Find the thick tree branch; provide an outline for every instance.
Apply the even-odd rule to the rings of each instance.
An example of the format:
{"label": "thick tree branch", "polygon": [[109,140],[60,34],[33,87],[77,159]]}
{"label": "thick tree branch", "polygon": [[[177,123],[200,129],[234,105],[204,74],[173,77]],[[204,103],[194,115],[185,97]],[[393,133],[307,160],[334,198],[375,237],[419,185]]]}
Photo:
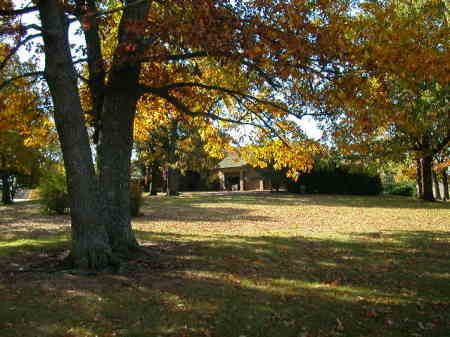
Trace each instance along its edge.
{"label": "thick tree branch", "polygon": [[22,28],[20,29],[27,30],[33,29],[38,31],[42,31],[42,27],[36,24],[30,24],[26,25],[20,27]]}
{"label": "thick tree branch", "polygon": [[289,110],[279,105],[269,101],[259,99],[251,95],[245,94],[241,92],[234,90],[218,86],[210,85],[194,82],[178,82],[158,89],[163,90],[169,91],[174,90],[185,87],[196,87],[209,90],[213,90],[218,91],[229,94],[229,95],[242,97],[260,104],[271,106],[282,111],[286,113],[290,113]]}
{"label": "thick tree branch", "polygon": [[26,7],[21,9],[13,10],[4,10],[6,9],[0,10],[0,16],[14,16],[21,15],[33,12],[38,10],[38,8],[34,6],[32,7]]}
{"label": "thick tree branch", "polygon": [[[235,124],[252,126],[258,128],[262,129],[267,128],[271,130],[285,145],[289,147],[287,140],[261,116],[256,112],[246,107],[246,109],[250,111],[255,115],[257,119],[261,121],[263,125],[251,122],[247,122],[242,120],[227,118],[219,116],[210,112],[209,108],[207,112],[194,112],[188,108],[185,104],[175,97],[169,94],[167,90],[159,88],[141,87],[142,92],[145,92],[153,94],[165,99],[170,103],[176,107],[179,111],[191,116],[204,116],[211,119]],[[240,101],[239,97],[235,98]]]}
{"label": "thick tree branch", "polygon": [[[78,76],[89,85],[92,104],[93,109],[92,114],[95,118],[93,122],[95,128],[94,139],[94,143],[97,145],[100,133],[101,117],[101,112],[103,108],[104,100],[105,94],[104,96],[106,74],[103,61],[103,57],[101,49],[101,43],[98,23],[94,16],[87,16],[87,22],[91,28],[87,29],[84,29],[84,35],[86,43],[87,62],[89,73],[89,79],[87,80],[80,76]],[[93,0],[87,0],[88,12],[96,12],[97,10],[96,2]],[[79,17],[79,18],[81,22],[81,17]]]}
{"label": "thick tree branch", "polygon": [[209,112],[195,112],[189,109],[185,104],[175,97],[167,93],[168,92],[159,91],[157,92],[150,92],[157,95],[166,100],[179,110],[179,111],[191,116],[203,116],[212,119],[236,124],[247,125],[257,127],[261,127],[256,124],[239,120],[221,117],[208,111]]}
{"label": "thick tree branch", "polygon": [[10,35],[19,34],[23,35],[26,31],[33,29],[41,32],[43,28],[36,24],[22,25],[18,24],[20,25],[1,25],[0,28],[0,35]]}
{"label": "thick tree branch", "polygon": [[[178,61],[187,60],[195,58],[199,58],[208,56],[208,52],[193,52],[189,53],[179,54],[168,55],[157,60],[162,61]],[[155,61],[155,57],[144,57],[138,60],[138,61],[142,63],[153,61]]]}

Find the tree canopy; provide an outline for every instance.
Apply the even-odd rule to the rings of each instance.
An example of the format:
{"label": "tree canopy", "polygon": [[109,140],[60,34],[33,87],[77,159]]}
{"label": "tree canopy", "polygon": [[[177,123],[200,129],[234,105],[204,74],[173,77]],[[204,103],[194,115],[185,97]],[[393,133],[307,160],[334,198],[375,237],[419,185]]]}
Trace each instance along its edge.
{"label": "tree canopy", "polygon": [[[449,9],[444,1],[418,1],[382,1],[364,4],[352,20],[352,28],[348,33],[344,42],[352,53],[354,61],[350,66],[343,68],[341,77],[327,87],[329,104],[336,113],[330,124],[334,138],[341,149],[349,153],[361,153],[375,158],[400,159],[409,153],[426,166],[425,171],[420,174],[428,180],[431,175],[431,160],[448,148],[450,141],[450,88],[449,84],[450,62],[449,40],[450,28],[448,21]],[[425,183],[425,199],[432,200],[431,179]]]}

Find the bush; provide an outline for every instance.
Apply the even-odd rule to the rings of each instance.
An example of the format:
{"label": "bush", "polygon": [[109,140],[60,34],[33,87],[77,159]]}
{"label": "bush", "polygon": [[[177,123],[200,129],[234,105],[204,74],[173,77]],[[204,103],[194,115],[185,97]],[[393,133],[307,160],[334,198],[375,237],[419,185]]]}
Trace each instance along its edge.
{"label": "bush", "polygon": [[40,182],[38,189],[39,196],[44,207],[44,211],[49,214],[66,214],[69,209],[69,200],[67,188],[66,177],[62,170],[56,169],[50,169],[41,177]]}
{"label": "bush", "polygon": [[378,174],[374,174],[363,167],[354,165],[342,166],[338,166],[333,163],[330,164],[318,162],[311,172],[301,174],[297,182],[289,181],[287,187],[289,192],[296,193],[313,193],[336,194],[376,195],[381,193],[382,189],[381,179]]}
{"label": "bush", "polygon": [[131,181],[130,184],[130,210],[131,216],[138,216],[140,213],[140,209],[142,205],[142,187],[139,181]]}
{"label": "bush", "polygon": [[383,185],[383,192],[386,194],[392,195],[409,196],[414,196],[416,193],[416,187],[414,182],[400,182],[402,183],[397,183],[387,184]]}
{"label": "bush", "polygon": [[[70,209],[68,192],[67,187],[66,177],[62,169],[57,169],[53,168],[48,170],[41,178],[37,191],[40,199],[44,207],[44,212],[48,214],[67,214]],[[130,181],[130,212],[132,216],[137,216],[140,214],[140,210],[142,203],[142,188],[139,181]]]}

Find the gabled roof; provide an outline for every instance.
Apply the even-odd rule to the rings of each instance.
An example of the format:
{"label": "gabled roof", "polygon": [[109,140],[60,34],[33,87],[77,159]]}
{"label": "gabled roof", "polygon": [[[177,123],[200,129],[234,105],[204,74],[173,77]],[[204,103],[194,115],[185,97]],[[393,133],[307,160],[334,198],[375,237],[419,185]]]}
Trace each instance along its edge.
{"label": "gabled roof", "polygon": [[225,158],[221,161],[219,162],[218,167],[219,168],[230,168],[241,167],[247,165],[247,162],[241,159],[237,153],[233,152],[225,155]]}

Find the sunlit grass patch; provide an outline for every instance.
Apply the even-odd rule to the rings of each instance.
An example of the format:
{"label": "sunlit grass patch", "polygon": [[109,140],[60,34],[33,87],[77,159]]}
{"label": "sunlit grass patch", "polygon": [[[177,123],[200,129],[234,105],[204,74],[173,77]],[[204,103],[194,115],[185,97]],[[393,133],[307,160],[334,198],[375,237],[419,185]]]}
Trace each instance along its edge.
{"label": "sunlit grass patch", "polygon": [[68,236],[54,236],[45,238],[31,239],[17,239],[13,236],[7,236],[10,240],[0,240],[0,256],[9,255],[33,251],[37,249],[47,249],[51,247],[55,247],[63,244],[67,244],[68,240],[69,240]]}
{"label": "sunlit grass patch", "polygon": [[[94,277],[67,273],[4,273],[0,279],[0,333],[2,337],[66,336],[187,337],[333,336],[442,337],[447,335],[450,318],[450,232],[450,203],[429,204],[402,197],[300,196],[285,194],[233,194],[219,195],[194,193],[178,197],[147,197],[142,216],[132,220],[138,239],[147,254],[131,261],[123,274],[100,274]],[[21,212],[0,213],[0,250],[9,252],[0,256],[0,264],[20,257],[28,263],[40,257],[35,253],[66,245],[68,238],[68,217],[43,218],[37,213],[20,218]]]}

